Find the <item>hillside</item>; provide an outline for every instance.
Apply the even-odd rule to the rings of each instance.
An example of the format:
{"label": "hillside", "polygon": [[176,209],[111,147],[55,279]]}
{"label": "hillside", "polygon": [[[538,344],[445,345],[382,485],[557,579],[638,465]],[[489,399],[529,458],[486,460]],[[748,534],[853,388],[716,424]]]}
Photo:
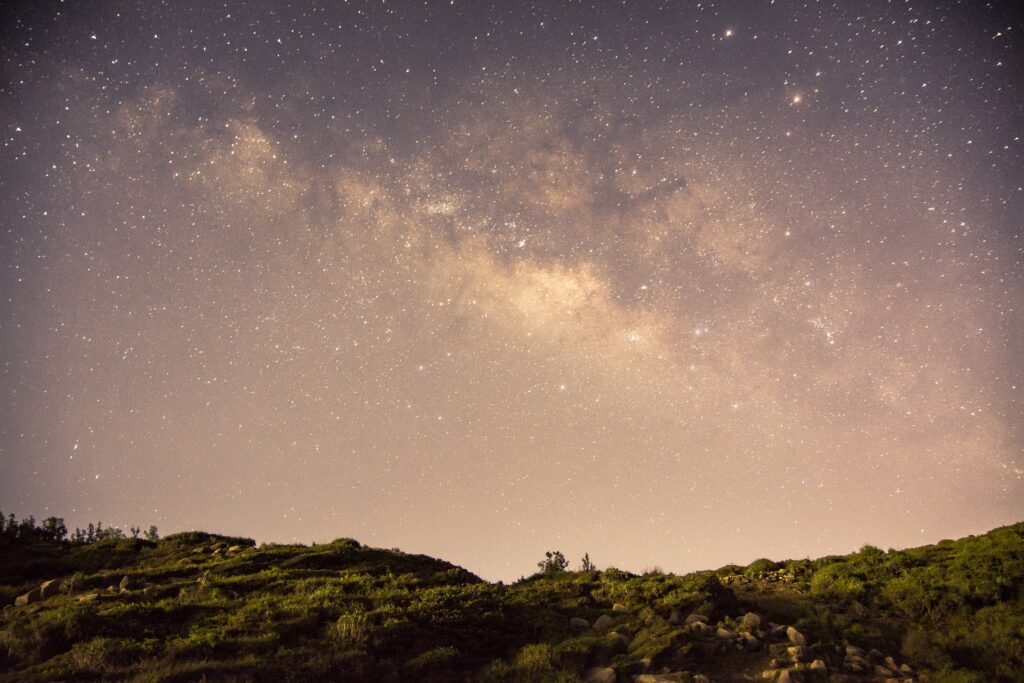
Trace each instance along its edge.
{"label": "hillside", "polygon": [[337,681],[706,682],[753,680],[854,682],[872,680],[951,682],[1024,681],[1024,523],[980,535],[899,552],[866,547],[851,555],[782,562],[763,561],[682,576],[653,573],[638,576],[613,569],[580,572],[554,570],[510,585],[487,583],[462,568],[425,556],[364,547],[349,538],[318,546],[256,545],[250,540],[196,532],[177,534],[157,541],[117,538],[81,543],[4,535],[0,549],[0,599],[5,605],[0,626],[0,681]]}

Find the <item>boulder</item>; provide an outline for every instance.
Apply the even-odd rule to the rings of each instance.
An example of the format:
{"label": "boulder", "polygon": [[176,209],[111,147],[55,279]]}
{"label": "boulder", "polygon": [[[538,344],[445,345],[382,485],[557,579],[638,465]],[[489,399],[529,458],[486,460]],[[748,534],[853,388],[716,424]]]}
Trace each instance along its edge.
{"label": "boulder", "polygon": [[16,598],[14,604],[16,606],[22,606],[37,602],[40,598],[40,589],[34,589]]}
{"label": "boulder", "polygon": [[739,620],[739,626],[741,630],[753,631],[760,627],[762,620],[761,616],[753,612],[748,612]]}
{"label": "boulder", "polygon": [[593,628],[599,630],[604,630],[609,627],[612,621],[612,617],[608,615],[602,615],[596,619],[593,625]]}
{"label": "boulder", "polygon": [[58,579],[45,581],[39,588],[40,594],[40,599],[47,599],[56,595],[60,592],[63,583]]}
{"label": "boulder", "polygon": [[611,643],[614,650],[618,652],[626,652],[629,644],[629,638],[624,634],[613,631],[606,636]]}
{"label": "boulder", "polygon": [[571,631],[580,631],[588,629],[590,626],[589,622],[585,619],[577,617],[570,618],[569,626]]}
{"label": "boulder", "polygon": [[858,657],[862,658],[865,657],[865,652],[860,648],[850,645],[845,648],[847,658],[848,657]]}
{"label": "boulder", "polygon": [[607,667],[595,667],[586,671],[584,675],[584,683],[616,683],[617,677],[614,669]]}
{"label": "boulder", "polygon": [[616,613],[628,613],[628,608],[624,605],[620,603],[616,603],[612,605],[612,611]]}
{"label": "boulder", "polygon": [[806,645],[807,641],[806,637],[796,629],[791,626],[786,629],[786,635],[789,641],[795,645]]}
{"label": "boulder", "polygon": [[905,663],[899,666],[899,671],[905,675],[913,677],[917,672],[911,667]]}
{"label": "boulder", "polygon": [[760,641],[756,637],[749,633],[744,632],[740,634],[740,639],[743,645],[743,647],[749,651],[756,651],[760,649],[761,645]]}
{"label": "boulder", "polygon": [[684,624],[689,625],[698,622],[702,623],[707,624],[709,621],[708,617],[698,614],[691,614],[686,617]]}
{"label": "boulder", "polygon": [[876,665],[874,668],[875,675],[880,677],[887,678],[893,676],[893,671],[884,666],[880,665]]}
{"label": "boulder", "polygon": [[795,645],[787,648],[787,652],[794,661],[799,662],[806,661],[809,655],[809,651],[807,647],[802,645]]}
{"label": "boulder", "polygon": [[816,659],[810,663],[809,668],[810,671],[820,674],[827,674],[827,665],[822,659]]}
{"label": "boulder", "polygon": [[723,627],[719,627],[716,631],[716,636],[722,639],[731,640],[737,638],[737,633],[729,629]]}
{"label": "boulder", "polygon": [[703,634],[707,633],[711,631],[711,626],[703,622],[699,621],[695,621],[690,624],[687,628],[692,632],[698,634]]}

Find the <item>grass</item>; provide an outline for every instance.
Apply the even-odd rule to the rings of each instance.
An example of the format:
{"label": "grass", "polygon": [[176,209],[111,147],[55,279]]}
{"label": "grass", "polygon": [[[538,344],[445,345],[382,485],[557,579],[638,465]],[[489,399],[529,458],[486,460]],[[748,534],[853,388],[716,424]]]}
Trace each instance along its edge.
{"label": "grass", "polygon": [[[899,552],[867,547],[850,555],[781,563],[767,560],[682,576],[652,572],[639,577],[616,569],[536,575],[511,585],[487,583],[465,570],[435,558],[365,547],[349,538],[318,546],[268,545],[257,548],[247,539],[192,532],[154,541],[118,539],[75,545],[51,541],[4,538],[0,543],[0,597],[7,604],[45,579],[63,578],[64,592],[39,603],[5,609],[0,630],[0,681],[126,680],[131,681],[353,681],[374,680],[554,682],[577,681],[589,666],[610,666],[627,675],[645,670],[702,671],[723,682],[767,667],[767,652],[740,652],[681,628],[673,615],[702,614],[726,626],[750,608],[775,622],[795,625],[825,648],[849,641],[899,656],[935,681],[1021,681],[1024,662],[1024,523],[982,535]],[[569,631],[570,617],[594,620],[605,613],[613,617],[609,629],[625,636],[629,646],[595,629]],[[123,593],[106,591],[127,575],[139,587]],[[216,544],[243,548],[233,553],[210,552]],[[99,598],[81,603],[80,595],[101,590]],[[628,606],[625,614],[610,611],[614,602]]]}

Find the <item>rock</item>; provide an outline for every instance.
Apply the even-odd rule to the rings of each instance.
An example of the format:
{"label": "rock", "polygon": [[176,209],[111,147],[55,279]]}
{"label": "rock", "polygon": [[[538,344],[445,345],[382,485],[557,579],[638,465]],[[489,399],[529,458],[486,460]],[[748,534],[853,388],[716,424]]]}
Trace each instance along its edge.
{"label": "rock", "polygon": [[749,633],[740,633],[740,638],[744,648],[750,651],[756,651],[760,649],[761,645],[760,641],[754,636]]}
{"label": "rock", "polygon": [[730,640],[737,638],[737,633],[729,629],[723,627],[719,627],[716,631],[716,635],[718,638]]}
{"label": "rock", "polygon": [[797,645],[787,648],[788,653],[794,661],[799,662],[805,661],[808,658],[809,652],[807,647],[802,645]]}
{"label": "rock", "polygon": [[232,554],[238,553],[243,551],[243,547],[239,545],[233,545],[235,546],[231,546],[227,549],[227,553]]}
{"label": "rock", "polygon": [[680,612],[676,610],[673,610],[670,615],[668,620],[669,624],[674,625],[678,625],[681,623],[682,619]]}
{"label": "rock", "polygon": [[876,665],[874,668],[874,673],[878,676],[886,678],[890,677],[894,674],[891,670],[881,665]]}
{"label": "rock", "polygon": [[692,683],[711,683],[709,678],[702,674],[697,674],[692,678]]}
{"label": "rock", "polygon": [[780,674],[780,670],[774,668],[770,668],[762,671],[762,678],[773,680]]}
{"label": "rock", "polygon": [[769,645],[769,653],[773,656],[778,656],[785,652],[787,647],[785,643],[774,643]]}
{"label": "rock", "polygon": [[119,584],[119,590],[124,591],[132,590],[135,586],[135,581],[130,577],[126,575],[121,580]]}
{"label": "rock", "polygon": [[854,683],[857,679],[838,673],[834,673],[830,675],[829,680],[830,683]]}
{"label": "rock", "polygon": [[786,635],[790,642],[791,642],[795,645],[806,645],[807,641],[806,637],[796,629],[791,626],[786,629]]}
{"label": "rock", "polygon": [[896,672],[899,668],[894,659],[890,656],[886,656],[884,660],[884,665],[889,669]]}
{"label": "rock", "polygon": [[633,678],[634,683],[679,683],[682,677],[678,674],[640,674]]}
{"label": "rock", "polygon": [[872,649],[868,651],[867,655],[869,659],[876,662],[881,661],[884,659],[883,653],[876,649],[872,648]]}
{"label": "rock", "polygon": [[593,628],[599,630],[604,630],[609,627],[612,621],[612,617],[608,615],[602,615],[596,619],[593,625]]}
{"label": "rock", "polygon": [[83,594],[78,597],[78,602],[81,603],[94,601],[99,599],[99,593],[92,592]]}
{"label": "rock", "polygon": [[613,612],[618,613],[628,613],[628,608],[624,605],[620,603],[615,603],[611,608]]}
{"label": "rock", "polygon": [[628,649],[629,642],[629,638],[625,635],[621,633],[613,631],[608,634],[607,637],[612,643],[613,648],[617,651],[624,652]]}
{"label": "rock", "polygon": [[774,638],[781,638],[785,637],[786,631],[786,626],[782,625],[775,624],[769,623],[769,631],[770,635]]}
{"label": "rock", "polygon": [[22,606],[37,602],[40,598],[40,589],[34,589],[16,598],[14,604],[16,606]]}
{"label": "rock", "polygon": [[797,673],[787,669],[784,669],[779,672],[779,676],[776,678],[777,683],[797,683],[799,678]]}
{"label": "rock", "polygon": [[809,666],[809,670],[821,674],[827,674],[827,665],[823,660],[819,659],[815,659]]}
{"label": "rock", "polygon": [[916,673],[914,669],[905,663],[899,666],[899,671],[904,674],[908,676],[914,676]]}
{"label": "rock", "polygon": [[616,683],[617,677],[614,669],[606,667],[596,667],[587,670],[584,676],[584,683]]}
{"label": "rock", "polygon": [[695,621],[687,627],[691,632],[698,634],[703,634],[711,632],[711,626],[703,622]]}
{"label": "rock", "polygon": [[646,674],[653,670],[654,666],[653,658],[646,657],[636,661],[635,668],[638,674]]}
{"label": "rock", "polygon": [[40,594],[40,599],[47,599],[56,595],[60,592],[62,584],[60,580],[55,579],[44,582],[39,588]]}
{"label": "rock", "polygon": [[571,630],[576,631],[580,631],[588,629],[590,625],[588,620],[582,618],[574,617],[570,619],[569,626]]}
{"label": "rock", "polygon": [[846,646],[846,657],[858,657],[862,658],[865,657],[865,652],[860,648],[850,645]]}
{"label": "rock", "polygon": [[740,629],[751,631],[758,629],[760,627],[762,620],[761,616],[753,612],[747,612],[740,620]]}
{"label": "rock", "polygon": [[688,625],[699,622],[702,623],[707,624],[709,621],[708,617],[698,614],[691,614],[686,617],[684,624]]}

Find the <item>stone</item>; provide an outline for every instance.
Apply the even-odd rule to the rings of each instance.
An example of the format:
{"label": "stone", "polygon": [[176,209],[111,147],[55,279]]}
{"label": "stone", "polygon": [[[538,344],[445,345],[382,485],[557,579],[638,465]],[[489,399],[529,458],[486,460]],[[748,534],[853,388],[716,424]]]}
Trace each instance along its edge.
{"label": "stone", "polygon": [[673,610],[670,615],[668,621],[672,625],[678,625],[681,623],[682,619],[680,612],[676,610]]}
{"label": "stone", "polygon": [[737,633],[729,629],[723,627],[719,627],[716,631],[716,636],[723,639],[731,640],[737,638]]}
{"label": "stone", "polygon": [[711,683],[709,678],[702,674],[697,674],[692,678],[692,683]]}
{"label": "stone", "polygon": [[120,591],[126,591],[131,590],[135,587],[135,583],[133,579],[126,575],[121,580],[118,587]]}
{"label": "stone", "polygon": [[760,641],[754,636],[749,633],[741,633],[740,636],[741,641],[745,649],[749,651],[756,651],[760,649],[761,645]]}
{"label": "stone", "polygon": [[884,657],[883,653],[876,649],[873,648],[868,651],[867,655],[870,660],[877,662],[882,661]]}
{"label": "stone", "polygon": [[100,596],[99,593],[93,592],[83,594],[78,597],[78,602],[82,603],[94,601],[98,600]]}
{"label": "stone", "polygon": [[30,591],[16,598],[14,604],[16,606],[22,606],[37,602],[40,598],[40,590],[37,588]]}
{"label": "stone", "polygon": [[608,615],[602,615],[596,619],[593,625],[593,628],[599,630],[604,630],[609,627],[612,621],[612,617]]}
{"label": "stone", "polygon": [[804,661],[808,658],[809,652],[807,647],[802,645],[797,645],[787,648],[788,653],[794,661],[799,662]]}
{"label": "stone", "polygon": [[858,657],[862,658],[865,657],[865,652],[860,648],[850,645],[846,646],[846,657]]}
{"label": "stone", "polygon": [[40,587],[40,599],[47,599],[56,595],[60,592],[62,586],[62,582],[56,579],[44,582]]}
{"label": "stone", "polygon": [[806,637],[796,629],[791,626],[786,629],[786,635],[789,641],[795,645],[806,645],[807,641]]}
{"label": "stone", "polygon": [[607,667],[595,667],[586,671],[584,677],[584,683],[616,683],[617,677],[614,669]]}
{"label": "stone", "polygon": [[616,613],[628,613],[628,608],[624,605],[620,603],[616,603],[612,605],[612,611]]}
{"label": "stone", "polygon": [[628,649],[629,642],[629,638],[625,635],[621,633],[613,631],[608,634],[607,637],[612,643],[613,648],[617,651],[624,652]]}
{"label": "stone", "polygon": [[889,669],[896,672],[899,668],[895,661],[891,656],[887,656],[884,660],[884,665]]}
{"label": "stone", "polygon": [[773,680],[779,675],[780,671],[774,668],[770,668],[762,671],[762,678]]}
{"label": "stone", "polygon": [[577,631],[587,630],[590,626],[589,622],[585,619],[577,617],[572,617],[569,623],[570,630]]}
{"label": "stone", "polygon": [[900,672],[909,676],[914,676],[916,672],[913,668],[908,665],[909,664],[904,663],[899,666],[899,670]]}
{"label": "stone", "polygon": [[809,668],[810,671],[818,673],[823,674],[827,673],[827,665],[822,659],[816,659],[810,663]]}
{"label": "stone", "polygon": [[243,547],[239,545],[233,545],[235,546],[231,546],[227,549],[227,553],[232,554],[238,553],[243,551]]}
{"label": "stone", "polygon": [[793,671],[786,669],[782,669],[776,679],[777,683],[797,683],[797,677]]}
{"label": "stone", "polygon": [[681,676],[678,674],[640,674],[633,678],[634,683],[679,683]]}
{"label": "stone", "polygon": [[707,624],[709,621],[708,617],[698,614],[689,614],[685,620],[685,624],[688,625],[699,622],[702,623]]}
{"label": "stone", "polygon": [[710,634],[712,631],[712,627],[706,623],[700,622],[694,622],[688,627],[690,631],[694,633],[699,635]]}
{"label": "stone", "polygon": [[761,616],[753,612],[746,612],[740,620],[740,629],[751,631],[758,629],[760,627],[762,620]]}
{"label": "stone", "polygon": [[787,647],[785,643],[774,643],[769,645],[769,653],[773,656],[778,656],[785,652]]}
{"label": "stone", "polygon": [[874,673],[878,676],[886,678],[890,677],[894,674],[891,670],[881,665],[876,665],[874,668]]}

